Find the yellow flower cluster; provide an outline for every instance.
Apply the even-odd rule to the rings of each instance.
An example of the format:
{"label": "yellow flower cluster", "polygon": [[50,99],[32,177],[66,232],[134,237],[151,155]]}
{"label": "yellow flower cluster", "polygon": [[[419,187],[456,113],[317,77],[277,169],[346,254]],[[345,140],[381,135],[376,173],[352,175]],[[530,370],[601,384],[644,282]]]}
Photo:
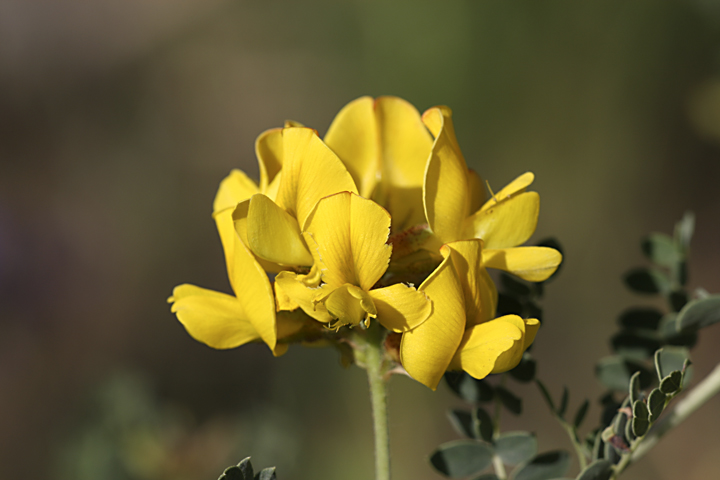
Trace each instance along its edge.
{"label": "yellow flower cluster", "polygon": [[535,177],[527,172],[486,200],[482,179],[467,167],[455,136],[449,107],[433,107],[421,115],[412,105],[397,97],[359,98],[342,108],[322,141],[315,131],[295,123],[261,133],[255,145],[261,174],[258,185],[237,169],[221,182],[213,213],[225,253],[227,269],[234,296],[186,284],[176,287],[169,301],[179,320],[194,338],[217,349],[231,348],[253,341],[264,341],[276,356],[286,352],[288,343],[339,340],[353,327],[365,328],[374,320],[400,339],[396,356],[409,375],[434,390],[447,369],[461,369],[478,378],[512,369],[532,342],[539,327],[538,320],[511,315],[495,318],[497,291],[486,267],[504,270],[530,281],[545,281],[562,261],[559,251],[543,247],[520,247],[535,231],[539,209],[538,193],[525,191]]}

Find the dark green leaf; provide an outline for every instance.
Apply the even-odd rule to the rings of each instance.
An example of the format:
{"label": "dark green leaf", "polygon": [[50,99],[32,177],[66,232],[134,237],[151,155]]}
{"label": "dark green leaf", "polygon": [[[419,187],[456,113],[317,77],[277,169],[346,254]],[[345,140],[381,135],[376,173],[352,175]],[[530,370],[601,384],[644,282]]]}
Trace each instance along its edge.
{"label": "dark green leaf", "polygon": [[576,480],[609,480],[613,473],[612,466],[613,464],[607,460],[596,460],[584,469],[576,478]]}
{"label": "dark green leaf", "polygon": [[601,459],[603,456],[603,448],[602,431],[598,431],[595,436],[593,444],[592,453],[592,458],[595,460]]}
{"label": "dark green leaf", "polygon": [[678,312],[688,303],[688,297],[687,293],[683,290],[679,290],[668,293],[668,300],[673,311]]}
{"label": "dark green leaf", "polygon": [[666,395],[659,389],[653,389],[648,396],[648,400],[647,404],[650,416],[649,417],[650,423],[654,423],[658,418],[662,412],[665,407],[666,399]]}
{"label": "dark green leaf", "polygon": [[493,399],[494,395],[492,387],[485,380],[478,380],[463,372],[448,371],[445,375],[445,380],[452,391],[461,398],[466,401],[472,403],[478,403],[487,402]]}
{"label": "dark green leaf", "polygon": [[493,435],[494,428],[492,420],[489,414],[482,408],[478,407],[475,411],[476,431],[480,439],[484,440],[491,444]]}
{"label": "dark green leaf", "polygon": [[620,461],[621,457],[614,445],[610,443],[604,443],[603,448],[603,458],[609,461],[614,464],[618,463]]}
{"label": "dark green leaf", "polygon": [[633,441],[636,437],[633,430],[632,425],[632,420],[626,422],[624,436],[628,443]]}
{"label": "dark green leaf", "polygon": [[516,380],[525,383],[532,381],[535,377],[536,371],[536,361],[532,358],[530,354],[526,352],[523,356],[520,362],[516,367],[509,371],[509,374]]}
{"label": "dark green leaf", "polygon": [[686,359],[689,358],[689,352],[686,348],[668,346],[657,351],[655,356],[656,368],[659,379],[663,379],[672,372],[677,370],[681,372]]}
{"label": "dark green leaf", "polygon": [[276,480],[276,472],[275,474],[276,467],[269,467],[264,469],[255,476],[255,480]]}
{"label": "dark green leaf", "polygon": [[250,461],[250,457],[245,457],[238,465],[227,468],[219,478],[218,480],[254,480],[254,474],[252,465]]}
{"label": "dark green leaf", "polygon": [[555,412],[555,409],[553,400],[544,384],[538,379],[535,380],[535,381],[542,395],[549,407],[551,411]]}
{"label": "dark green leaf", "polygon": [[627,272],[623,278],[627,286],[632,290],[638,293],[653,294],[670,291],[670,281],[665,274],[655,269],[649,269],[644,267],[640,267]]}
{"label": "dark green leaf", "polygon": [[651,233],[643,239],[641,245],[643,253],[655,264],[670,268],[674,267],[682,258],[682,254],[677,249],[673,238],[665,234],[659,233]]}
{"label": "dark green leaf", "polygon": [[504,292],[514,297],[526,297],[530,295],[531,291],[530,287],[526,283],[515,277],[507,273],[503,272],[500,275],[500,282],[503,288]]}
{"label": "dark green leaf", "polygon": [[492,447],[482,442],[470,440],[457,440],[440,445],[436,451],[431,455],[430,460],[431,465],[440,473],[446,476],[453,478],[463,477],[481,472],[492,463],[493,453]]}
{"label": "dark green leaf", "polygon": [[544,453],[537,456],[530,461],[518,467],[513,476],[513,480],[548,480],[563,476],[567,471],[570,465],[570,456],[567,452],[558,450]]}
{"label": "dark green leaf", "polygon": [[682,373],[679,371],[673,371],[660,382],[660,391],[668,395],[673,394],[680,390],[682,383]]}
{"label": "dark green leaf", "polygon": [[516,465],[529,460],[537,454],[537,439],[533,434],[526,432],[508,432],[500,435],[494,440],[495,452],[503,461],[506,465]]}
{"label": "dark green leaf", "polygon": [[448,411],[448,417],[453,427],[459,434],[469,438],[477,438],[476,435],[471,412],[459,409],[452,409]]}
{"label": "dark green leaf", "polygon": [[689,247],[693,234],[695,226],[695,217],[693,212],[689,211],[684,214],[682,219],[675,225],[675,237],[679,245],[683,251],[687,251]]}
{"label": "dark green leaf", "polygon": [[716,323],[720,322],[720,295],[715,294],[701,299],[693,300],[683,307],[678,316],[676,325],[679,331],[681,330],[697,328],[703,328]]}
{"label": "dark green leaf", "polygon": [[640,307],[636,308],[632,308],[625,311],[621,314],[618,321],[621,326],[630,329],[653,330],[657,330],[662,317],[662,313],[656,309],[652,308],[647,308]]}
{"label": "dark green leaf", "polygon": [[626,425],[628,421],[628,417],[623,411],[619,411],[614,418],[613,423],[613,430],[616,436],[618,436],[624,439],[625,432],[626,428]]}
{"label": "dark green leaf", "polygon": [[640,398],[640,378],[639,380],[640,372],[635,372],[632,376],[629,383],[629,394],[630,402],[633,403]]}
{"label": "dark green leaf", "polygon": [[573,423],[574,427],[577,429],[580,427],[587,413],[589,406],[589,400],[586,399],[581,405],[578,409],[575,415]]}
{"label": "dark green leaf", "polygon": [[504,387],[498,386],[495,390],[496,396],[497,394],[502,404],[511,412],[516,415],[519,415],[522,411],[522,400]]}
{"label": "dark green leaf", "polygon": [[522,313],[524,309],[522,304],[517,300],[511,296],[503,293],[498,293],[498,302],[496,310],[496,315],[501,316],[509,314],[516,314],[518,315]]}
{"label": "dark green leaf", "polygon": [[640,363],[617,356],[612,356],[601,359],[596,366],[596,375],[601,383],[611,390],[624,392],[628,389],[631,376],[636,372],[640,372],[640,388],[647,388],[653,380],[651,373]]}
{"label": "dark green leaf", "polygon": [[569,392],[566,386],[564,386],[560,404],[558,408],[557,413],[560,418],[564,418],[564,415],[567,409],[568,404],[569,400]]}
{"label": "dark green leaf", "polygon": [[647,431],[649,427],[649,413],[646,404],[641,400],[637,400],[633,405],[633,416],[632,423],[633,431],[636,437],[640,437],[644,435]]}
{"label": "dark green leaf", "polygon": [[614,352],[624,354],[630,358],[638,358],[643,359],[651,356],[661,346],[659,341],[655,337],[654,332],[649,332],[624,330],[615,334],[611,339],[611,345]]}

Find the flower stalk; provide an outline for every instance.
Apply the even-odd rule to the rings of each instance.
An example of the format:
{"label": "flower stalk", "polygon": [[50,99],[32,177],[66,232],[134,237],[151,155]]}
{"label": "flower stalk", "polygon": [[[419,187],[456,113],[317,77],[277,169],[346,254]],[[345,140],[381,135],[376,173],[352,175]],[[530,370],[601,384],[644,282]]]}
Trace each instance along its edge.
{"label": "flower stalk", "polygon": [[354,339],[356,346],[356,362],[366,370],[368,378],[371,401],[375,447],[375,480],[390,480],[390,462],[386,383],[387,379],[388,363],[385,358],[384,345],[385,330],[378,325],[374,323],[365,332],[354,335]]}

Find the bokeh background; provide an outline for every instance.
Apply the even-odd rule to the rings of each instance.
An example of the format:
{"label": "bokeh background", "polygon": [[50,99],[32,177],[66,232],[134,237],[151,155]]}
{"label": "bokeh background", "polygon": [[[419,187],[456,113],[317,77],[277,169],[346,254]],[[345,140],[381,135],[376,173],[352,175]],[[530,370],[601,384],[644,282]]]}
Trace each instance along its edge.
{"label": "bokeh background", "polygon": [[[132,479],[216,478],[225,467],[250,454],[257,468],[276,464],[281,479],[364,479],[372,477],[371,423],[363,371],[341,368],[336,351],[295,348],[277,360],[260,344],[218,353],[190,339],[164,302],[176,284],[187,282],[229,292],[221,247],[209,212],[218,183],[233,167],[258,175],[252,142],[260,132],[291,118],[324,132],[340,107],[360,95],[399,95],[422,110],[439,103],[453,107],[457,133],[468,162],[497,189],[522,172],[533,170],[543,203],[536,240],[553,234],[564,244],[566,260],[561,276],[546,289],[544,326],[534,348],[540,376],[557,396],[564,384],[571,385],[571,409],[590,397],[592,425],[600,413],[596,400],[603,390],[592,375],[595,361],[606,354],[617,314],[630,305],[654,303],[627,293],[619,278],[626,269],[644,263],[637,242],[648,231],[669,231],[687,209],[698,215],[690,271],[692,285],[720,292],[720,8],[713,1],[413,1],[65,0],[2,0],[0,12],[0,478],[82,479],[66,465],[81,462],[85,472],[102,472],[103,459],[130,450]],[[438,478],[425,459],[438,443],[455,438],[443,411],[459,403],[443,385],[435,393],[405,377],[392,380],[390,405],[394,470],[396,479]],[[626,474],[635,479],[714,479],[720,471],[720,399],[715,398]],[[542,449],[571,447],[532,386],[511,385],[526,401],[522,417],[504,416],[504,428],[537,431]],[[705,330],[694,352],[697,379],[719,362],[720,330]],[[99,478],[125,478],[118,469]]]}

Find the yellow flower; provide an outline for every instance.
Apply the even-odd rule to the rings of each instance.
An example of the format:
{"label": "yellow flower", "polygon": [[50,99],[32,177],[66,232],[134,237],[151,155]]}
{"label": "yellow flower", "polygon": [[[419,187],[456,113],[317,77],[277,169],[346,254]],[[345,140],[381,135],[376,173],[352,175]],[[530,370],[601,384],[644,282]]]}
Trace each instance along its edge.
{"label": "yellow flower", "polygon": [[361,97],[349,103],[335,117],[325,137],[325,142],[344,162],[358,187],[361,196],[375,200],[389,211],[393,219],[392,231],[396,232],[425,222],[422,195],[425,164],[430,153],[433,141],[417,110],[408,102],[397,97],[384,96],[376,99],[369,97]]}
{"label": "yellow flower", "polygon": [[276,149],[282,164],[276,198],[260,193],[253,194],[249,199],[238,204],[233,213],[235,230],[246,245],[261,259],[284,266],[313,266],[313,258],[301,234],[301,229],[312,209],[321,198],[342,191],[357,192],[353,179],[337,156],[320,140],[311,128],[284,128],[280,133],[281,141]]}
{"label": "yellow flower", "polygon": [[545,281],[557,268],[561,260],[561,254],[554,249],[542,247],[516,247],[531,236],[536,227],[539,208],[538,193],[525,191],[534,178],[530,172],[520,176],[483,204],[481,179],[468,169],[454,133],[450,110],[446,107],[435,107],[425,112],[422,119],[435,137],[425,172],[423,195],[426,218],[434,237],[423,247],[433,252],[439,250],[444,259],[440,266],[420,287],[433,300],[435,307],[429,319],[417,328],[403,335],[400,348],[401,362],[410,375],[434,390],[446,369],[462,369],[477,378],[506,371],[516,366],[525,350],[533,341],[540,323],[535,319],[524,320],[517,316],[506,316],[494,319],[497,302],[497,291],[485,267],[502,269],[530,281]]}
{"label": "yellow flower", "polygon": [[376,318],[387,329],[398,332],[408,331],[424,322],[432,310],[431,303],[424,294],[406,285],[400,283],[380,288],[373,288],[386,271],[391,254],[392,248],[387,242],[391,220],[389,213],[374,202],[349,192],[342,192],[320,200],[305,222],[303,234],[311,250],[322,277],[323,284],[316,289],[298,287],[285,289],[285,285],[299,284],[291,272],[281,272],[276,281],[288,292],[292,292],[293,299],[308,309],[323,306],[333,323],[330,328],[338,328],[344,325],[357,325],[362,321],[367,326],[371,318]]}
{"label": "yellow flower", "polygon": [[535,231],[539,210],[539,194],[525,191],[535,178],[531,172],[523,174],[494,195],[475,211],[471,213],[471,207],[479,203],[481,184],[477,176],[470,173],[456,139],[450,109],[446,107],[434,107],[423,113],[423,121],[435,136],[431,154],[426,168],[423,192],[423,198],[427,222],[436,239],[426,247],[435,251],[441,245],[460,240],[479,238],[485,243],[481,261],[487,267],[504,270],[529,281],[544,281],[558,268],[562,258],[558,251],[547,247],[517,247],[528,239]]}
{"label": "yellow flower", "polygon": [[[446,369],[462,369],[478,378],[513,368],[534,338],[540,322],[511,315],[494,319],[498,293],[485,267],[504,269],[529,281],[545,281],[562,260],[557,250],[539,247],[518,247],[534,233],[540,204],[537,193],[526,191],[534,176],[525,173],[486,201],[481,177],[468,169],[455,137],[449,108],[430,108],[422,117],[412,105],[396,97],[361,97],[340,110],[322,142],[315,131],[294,122],[262,133],[255,144],[261,178],[258,185],[237,169],[221,182],[212,210],[221,240],[234,296],[185,284],[173,289],[172,310],[193,337],[215,348],[232,348],[251,341],[264,341],[277,356],[286,351],[288,338],[299,332],[310,318],[332,329],[377,321],[388,330],[403,334],[399,350],[401,362],[410,375],[434,390]],[[399,282],[396,274],[409,266],[430,273],[417,289]],[[410,236],[410,243],[400,245],[397,257],[411,260],[388,274],[393,247],[389,242],[391,228],[395,239]]]}
{"label": "yellow flower", "polygon": [[444,258],[441,264],[419,287],[433,302],[433,312],[425,322],[409,332],[403,334],[400,347],[400,356],[403,366],[412,377],[434,390],[447,369],[462,369],[477,378],[482,378],[491,373],[501,373],[516,366],[525,350],[532,342],[540,323],[535,319],[524,320],[514,315],[493,319],[497,295],[495,287],[480,260],[482,253],[482,241],[477,239],[452,242],[444,246],[441,251]]}
{"label": "yellow flower", "polygon": [[234,170],[221,183],[213,205],[213,215],[223,246],[230,283],[235,295],[233,296],[187,284],[176,287],[168,301],[173,304],[171,309],[193,338],[214,348],[220,349],[233,348],[252,341],[263,340],[278,356],[287,349],[287,344],[278,344],[278,339],[292,335],[302,327],[302,320],[288,312],[276,312],[276,304],[272,286],[265,271],[279,271],[279,266],[262,259],[258,260],[238,234],[234,225],[233,212],[241,205],[247,205],[251,197],[259,195],[265,198],[275,198],[279,187],[283,157],[282,129],[273,129],[261,134],[256,141],[256,151],[260,167],[261,178],[259,186],[239,170]]}

